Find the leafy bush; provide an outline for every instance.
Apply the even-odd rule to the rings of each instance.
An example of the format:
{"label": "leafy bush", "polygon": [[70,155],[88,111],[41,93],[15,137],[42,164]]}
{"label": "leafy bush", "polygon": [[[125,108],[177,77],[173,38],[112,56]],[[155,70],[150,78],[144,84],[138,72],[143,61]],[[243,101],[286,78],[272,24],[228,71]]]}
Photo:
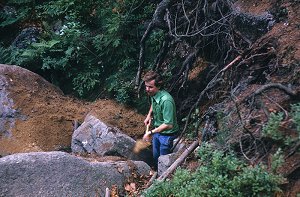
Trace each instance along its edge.
{"label": "leafy bush", "polygon": [[215,196],[217,197],[222,196],[226,197],[231,196],[273,196],[275,192],[279,192],[281,191],[278,185],[283,181],[282,177],[266,171],[266,167],[262,165],[254,166],[248,166],[243,162],[239,160],[232,154],[225,154],[217,150],[213,150],[209,144],[204,144],[199,150],[198,154],[200,159],[201,166],[194,173],[184,169],[178,169],[171,180],[163,182],[155,182],[154,185],[144,192],[145,197],[168,196],[178,196],[182,197],[186,196],[190,197],[197,196]]}
{"label": "leafy bush", "polygon": [[283,136],[279,130],[279,128],[280,124],[283,119],[283,113],[277,113],[279,114],[271,113],[269,119],[268,123],[263,127],[262,134],[264,137],[268,137],[274,140],[276,140],[278,141],[283,139]]}
{"label": "leafy bush", "polygon": [[[111,90],[110,95],[116,96],[117,100],[121,102],[127,103],[133,91],[131,84],[137,70],[139,50],[139,42],[146,26],[144,23],[152,17],[155,4],[147,1],[141,2],[133,0],[118,1],[90,0],[85,1],[73,0],[42,1],[24,0],[19,1],[11,0],[4,5],[14,9],[14,13],[4,12],[0,13],[0,17],[1,25],[11,32],[11,29],[20,26],[32,26],[37,27],[40,31],[39,39],[34,43],[28,43],[28,47],[24,49],[13,48],[14,50],[8,50],[11,43],[7,42],[2,35],[6,35],[6,33],[0,31],[0,42],[5,40],[6,44],[1,51],[1,53],[6,53],[9,61],[4,63],[16,64],[41,75],[48,80],[58,86],[66,93],[73,93],[86,98],[91,94],[99,94],[92,91],[106,92]],[[148,51],[148,58],[154,56],[158,51],[158,42],[161,42],[161,34],[155,34],[153,41],[148,44],[152,51]],[[14,31],[15,37],[19,33]],[[111,84],[111,79],[116,80]],[[150,67],[150,63],[146,66]]]}

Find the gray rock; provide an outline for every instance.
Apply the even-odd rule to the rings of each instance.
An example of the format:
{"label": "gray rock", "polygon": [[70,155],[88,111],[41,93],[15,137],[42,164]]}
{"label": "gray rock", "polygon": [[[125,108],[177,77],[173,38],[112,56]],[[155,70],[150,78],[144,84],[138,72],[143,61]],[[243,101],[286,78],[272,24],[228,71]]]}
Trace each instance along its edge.
{"label": "gray rock", "polygon": [[107,162],[90,162],[67,153],[55,151],[56,152],[40,152],[16,154],[0,158],[0,196],[41,196],[45,197],[78,196],[104,196],[106,188],[111,188],[113,184],[118,186],[120,194],[124,194],[123,186],[134,171],[136,173],[140,175],[149,175],[150,167],[145,163],[141,161]]}
{"label": "gray rock", "polygon": [[39,38],[40,30],[38,28],[34,27],[29,27],[24,29],[23,29],[19,35],[16,38],[13,42],[12,45],[13,46],[20,49],[24,49],[28,47],[29,45],[29,44],[38,42]]}
{"label": "gray rock", "polygon": [[4,75],[0,75],[0,139],[3,138],[11,138],[12,136],[12,130],[15,126],[15,123],[17,119],[21,120],[25,120],[26,116],[20,114],[18,110],[14,109],[15,108],[15,104],[13,100],[9,95],[9,90],[8,92],[9,84],[9,79]]}
{"label": "gray rock", "polygon": [[[178,143],[173,152],[173,153],[165,155],[161,155],[158,159],[158,176],[162,175],[162,173],[166,171],[178,158],[184,151],[186,147],[187,146],[183,143]],[[175,143],[178,139],[177,139],[173,142]]]}
{"label": "gray rock", "polygon": [[85,120],[74,132],[72,136],[72,142],[71,144],[72,152],[77,153],[83,154],[87,153],[94,154],[101,156],[118,156],[134,160],[140,160],[144,161],[151,157],[149,152],[146,151],[139,155],[135,155],[132,150],[133,150],[136,141],[130,137],[120,131],[118,128],[107,125],[103,122],[94,116],[90,114],[85,118]]}
{"label": "gray rock", "polygon": [[16,110],[13,109],[13,105],[14,105],[13,101],[10,97],[9,99],[7,88],[7,80],[5,76],[1,75],[0,76],[0,138],[3,137],[11,137],[12,135],[11,131],[14,126],[15,122],[15,118]]}

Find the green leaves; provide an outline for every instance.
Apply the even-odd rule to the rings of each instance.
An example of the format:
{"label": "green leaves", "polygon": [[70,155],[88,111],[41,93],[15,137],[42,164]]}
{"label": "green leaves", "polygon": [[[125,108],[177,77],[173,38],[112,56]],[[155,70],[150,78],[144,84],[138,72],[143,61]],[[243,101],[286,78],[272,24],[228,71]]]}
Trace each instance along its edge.
{"label": "green leaves", "polygon": [[32,43],[32,44],[31,46],[37,49],[40,48],[46,48],[50,49],[57,44],[61,42],[58,40],[49,40],[51,41],[47,41],[39,43]]}
{"label": "green leaves", "polygon": [[[141,34],[144,30],[144,21],[151,18],[154,10],[154,6],[151,2],[130,0],[119,1],[89,0],[84,1],[74,0],[55,0],[44,1],[22,0],[18,1],[12,0],[7,3],[15,8],[15,12],[11,13],[0,13],[1,25],[7,27],[11,24],[17,25],[20,22],[25,20],[28,25],[38,26],[41,31],[37,43],[32,43],[25,49],[16,49],[13,51],[6,50],[10,53],[8,56],[11,63],[16,64],[38,73],[43,73],[43,77],[59,86],[64,92],[71,93],[84,97],[88,97],[91,92],[95,90],[108,93],[120,102],[127,103],[133,103],[130,99],[132,98],[133,90],[132,80],[134,79],[138,63],[139,45]],[[157,44],[161,37],[157,33],[153,37],[154,41],[150,44],[158,51]],[[157,54],[153,51],[148,51],[149,57],[153,57]]]}
{"label": "green leaves", "polygon": [[230,196],[232,197],[265,196],[273,196],[275,192],[281,191],[278,185],[282,183],[283,179],[282,177],[266,171],[266,167],[262,165],[254,166],[256,167],[248,166],[239,160],[232,154],[226,154],[217,150],[213,150],[211,145],[205,143],[199,150],[199,156],[201,159],[201,164],[195,172],[191,172],[183,169],[178,169],[170,181],[161,182],[157,182],[145,192],[144,196],[149,197],[159,196],[163,197],[174,196],[187,196],[185,197],[196,196],[226,197]]}
{"label": "green leaves", "polygon": [[74,88],[74,90],[76,90],[80,96],[84,96],[84,95],[86,92],[91,90],[100,82],[99,77],[101,73],[99,70],[93,70],[88,69],[83,72],[79,73],[73,80]]}
{"label": "green leaves", "polygon": [[275,140],[280,140],[284,137],[283,136],[279,130],[279,128],[280,124],[283,119],[283,113],[277,113],[279,114],[271,113],[269,119],[268,123],[264,126],[262,131],[264,132],[261,134],[265,137],[269,137]]}
{"label": "green leaves", "polygon": [[300,103],[295,104],[291,105],[291,114],[294,124],[296,125],[296,129],[299,134],[299,140],[300,138]]}

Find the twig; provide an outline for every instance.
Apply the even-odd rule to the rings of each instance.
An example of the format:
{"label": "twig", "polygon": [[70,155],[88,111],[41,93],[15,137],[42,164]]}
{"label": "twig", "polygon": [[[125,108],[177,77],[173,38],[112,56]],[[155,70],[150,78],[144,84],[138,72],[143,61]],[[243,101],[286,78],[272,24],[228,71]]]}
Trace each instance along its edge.
{"label": "twig", "polygon": [[242,137],[241,135],[239,143],[241,152],[245,158],[249,161],[251,161],[251,159],[247,157],[248,156],[244,153],[243,148],[242,141]]}
{"label": "twig", "polygon": [[106,188],[105,197],[110,197],[110,189],[108,188]]}
{"label": "twig", "polygon": [[227,65],[215,75],[211,81],[209,82],[205,88],[200,94],[196,102],[192,107],[190,110],[186,120],[184,128],[179,137],[179,139],[181,138],[186,131],[192,112],[198,105],[202,99],[205,93],[216,85],[222,79],[218,78],[219,76],[220,75],[221,75],[229,68],[241,58],[241,55],[237,57],[231,62]]}
{"label": "twig", "polygon": [[242,123],[243,128],[246,132],[246,133],[250,135],[253,140],[255,140],[255,138],[252,133],[245,125],[245,123],[244,123],[242,118],[241,115],[238,104],[237,103],[233,97],[235,95],[231,94],[231,97],[230,97],[234,103],[235,105],[235,107],[237,111],[237,113],[241,123]]}

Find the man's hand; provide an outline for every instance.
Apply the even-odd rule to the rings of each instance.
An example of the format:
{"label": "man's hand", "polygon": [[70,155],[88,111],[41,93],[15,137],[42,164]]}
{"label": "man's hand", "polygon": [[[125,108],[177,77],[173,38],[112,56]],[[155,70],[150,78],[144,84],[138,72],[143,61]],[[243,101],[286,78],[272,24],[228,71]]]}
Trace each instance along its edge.
{"label": "man's hand", "polygon": [[151,116],[147,116],[145,120],[144,119],[144,124],[147,125],[151,125]]}
{"label": "man's hand", "polygon": [[143,137],[143,140],[149,142],[151,141],[151,131],[146,131],[146,132]]}

